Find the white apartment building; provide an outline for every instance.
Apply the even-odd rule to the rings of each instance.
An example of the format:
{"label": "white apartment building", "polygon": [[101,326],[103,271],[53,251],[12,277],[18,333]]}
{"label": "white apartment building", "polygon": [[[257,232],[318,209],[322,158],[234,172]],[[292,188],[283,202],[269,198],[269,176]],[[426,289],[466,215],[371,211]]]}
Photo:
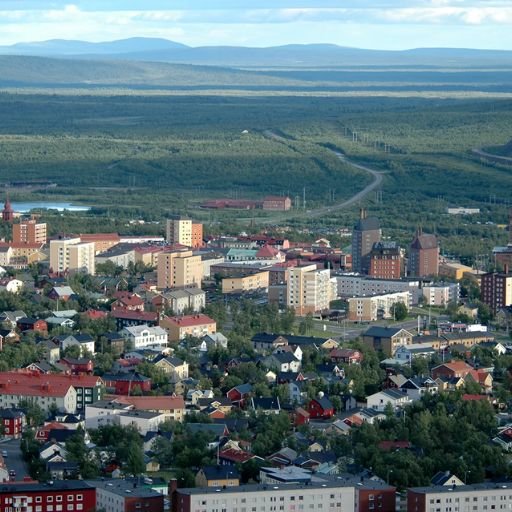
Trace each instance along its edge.
{"label": "white apartment building", "polygon": [[422,292],[426,305],[446,307],[451,302],[458,302],[460,295],[460,287],[459,283],[448,283],[450,284],[431,286],[426,286],[422,288]]}
{"label": "white apartment building", "polygon": [[259,512],[275,511],[321,511],[325,512],[352,511],[356,510],[354,482],[346,483],[340,480],[332,482],[312,483],[308,485],[287,484],[279,485],[268,485],[264,484],[236,486],[183,489],[177,489],[176,506],[175,512],[186,512],[190,511],[203,512],[239,512],[243,510]]}
{"label": "white apartment building", "polygon": [[379,279],[353,274],[342,274],[335,277],[337,285],[337,296],[343,298],[379,295],[389,293],[402,292],[406,291],[411,292],[412,304],[417,304],[419,295],[421,294],[419,281],[415,280]]}
{"label": "white apartment building", "polygon": [[50,266],[54,272],[77,271],[84,272],[93,275],[95,274],[95,246],[94,242],[88,242],[82,243],[80,238],[68,238],[70,239],[54,240],[50,240]]}
{"label": "white apartment building", "polygon": [[287,270],[287,290],[286,305],[294,309],[299,316],[321,311],[329,308],[330,302],[336,298],[336,281],[330,277],[330,270],[326,269],[320,270],[314,264],[309,266],[291,268]]}
{"label": "white apartment building", "polygon": [[120,332],[121,336],[136,350],[142,348],[161,346],[167,346],[168,342],[168,335],[167,331],[158,326],[152,327],[145,324],[141,325],[133,326],[123,328]]}
{"label": "white apartment building", "polygon": [[357,297],[349,298],[347,302],[349,306],[348,319],[352,321],[367,322],[371,322],[380,319],[393,319],[393,305],[397,303],[403,303],[408,309],[411,303],[411,297],[409,292],[398,292],[393,293],[368,297]]}

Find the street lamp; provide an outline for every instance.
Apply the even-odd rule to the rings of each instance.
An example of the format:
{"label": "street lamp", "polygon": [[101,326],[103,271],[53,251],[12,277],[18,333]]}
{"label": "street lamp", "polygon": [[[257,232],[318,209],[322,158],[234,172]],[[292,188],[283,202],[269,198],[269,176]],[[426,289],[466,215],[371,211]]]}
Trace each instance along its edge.
{"label": "street lamp", "polygon": [[470,471],[472,470],[465,470],[464,473],[464,484],[467,485],[467,474],[472,472]]}
{"label": "street lamp", "polygon": [[393,473],[393,469],[388,468],[387,473],[387,477],[386,482],[389,486],[389,484],[390,473]]}

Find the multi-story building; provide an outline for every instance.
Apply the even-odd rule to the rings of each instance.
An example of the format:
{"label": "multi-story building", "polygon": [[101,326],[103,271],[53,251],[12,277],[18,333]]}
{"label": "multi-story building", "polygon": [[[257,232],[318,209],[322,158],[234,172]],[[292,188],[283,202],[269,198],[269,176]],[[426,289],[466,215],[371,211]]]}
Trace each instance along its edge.
{"label": "multi-story building", "polygon": [[85,405],[101,399],[102,393],[102,380],[99,376],[56,374],[42,374],[35,372],[21,370],[17,371],[0,372],[0,407],[16,407],[22,401],[27,399],[36,403],[47,412],[54,402],[58,408],[70,413],[83,410]]}
{"label": "multi-story building", "polygon": [[360,209],[360,218],[353,229],[352,236],[352,271],[368,275],[370,268],[370,253],[375,243],[380,242],[381,238],[381,230],[379,220],[375,217],[367,217],[367,213],[365,209]]}
{"label": "multi-story building", "polygon": [[50,240],[50,267],[55,272],[78,271],[94,275],[95,273],[95,244],[92,242],[81,242],[80,238],[67,238],[69,239]]}
{"label": "multi-story building", "polygon": [[457,283],[451,283],[443,284],[441,283],[434,286],[424,286],[422,289],[423,296],[427,305],[446,307],[449,303],[454,302],[458,303],[460,296],[460,285]]}
{"label": "multi-story building", "polygon": [[65,511],[82,512],[89,512],[96,509],[96,487],[80,480],[55,480],[51,484],[32,481],[28,482],[11,482],[0,485],[0,510],[7,512],[29,511],[46,512]]}
{"label": "multi-story building", "polygon": [[287,211],[291,209],[292,203],[290,197],[284,196],[268,196],[263,199],[262,206],[262,210],[281,211]]}
{"label": "multi-story building", "polygon": [[462,512],[471,511],[509,510],[512,497],[512,482],[498,483],[487,482],[478,484],[449,486],[443,485],[426,487],[410,488],[407,492],[407,512],[427,512],[436,511],[443,512],[458,511]]}
{"label": "multi-story building", "polygon": [[342,274],[335,277],[337,285],[337,295],[342,298],[377,295],[388,293],[401,292],[411,292],[412,304],[416,304],[421,293],[420,288],[420,281],[407,279],[408,280],[393,279],[395,280],[385,279],[378,279],[365,276],[361,276],[353,274]]}
{"label": "multi-story building", "polygon": [[47,227],[46,223],[38,223],[34,218],[29,220],[23,220],[12,225],[12,239],[14,243],[20,243],[37,244],[41,245],[46,243],[47,235]]}
{"label": "multi-story building", "polygon": [[26,415],[22,410],[10,408],[0,409],[0,419],[3,429],[3,435],[6,437],[13,438],[15,439],[20,438],[24,427],[26,423]]}
{"label": "multi-story building", "polygon": [[222,293],[226,294],[229,293],[240,293],[265,289],[267,289],[269,285],[269,271],[259,272],[260,273],[251,274],[241,277],[227,277],[222,279]]}
{"label": "multi-story building", "polygon": [[382,241],[375,243],[370,253],[370,265],[369,274],[371,277],[383,279],[399,279],[402,274],[403,266],[403,257],[402,250],[396,242],[385,242]]}
{"label": "multi-story building", "polygon": [[110,479],[107,480],[96,480],[86,482],[91,486],[96,488],[96,510],[104,510],[110,512],[138,512],[142,511],[153,512],[164,512],[164,495],[146,486],[141,484],[138,480]]}
{"label": "multi-story building", "polygon": [[206,295],[204,291],[198,288],[184,288],[186,289],[175,290],[163,293],[158,299],[161,300],[161,305],[170,308],[174,313],[179,315],[184,313],[186,311],[199,312],[204,308],[206,301]]}
{"label": "multi-story building", "polygon": [[194,248],[198,248],[204,246],[203,237],[203,226],[199,223],[194,223],[191,219],[180,217],[168,219],[166,225],[166,239],[169,244],[178,244]]}
{"label": "multi-story building", "polygon": [[408,271],[409,275],[418,277],[437,276],[439,272],[439,244],[436,236],[432,234],[424,234],[421,228],[419,228],[413,241],[410,246],[408,265]]}
{"label": "multi-story building", "polygon": [[200,287],[203,276],[203,267],[201,257],[193,254],[192,251],[174,251],[170,251],[161,253],[158,258],[157,273],[157,285],[159,289],[196,287]]}
{"label": "multi-story building", "polygon": [[79,234],[81,242],[86,243],[95,243],[95,253],[98,254],[107,251],[113,247],[121,242],[121,238],[118,233],[94,233],[90,234]]}
{"label": "multi-story building", "polygon": [[141,325],[137,326],[124,327],[120,333],[126,340],[125,346],[132,347],[136,350],[141,348],[154,347],[166,347],[168,342],[168,334],[166,330],[158,326],[150,327],[147,325]]}
{"label": "multi-story building", "polygon": [[315,264],[306,266],[287,269],[287,296],[286,305],[295,310],[296,314],[303,315],[329,309],[330,302],[336,298],[336,289],[335,280],[330,278],[330,271],[326,269],[319,270]]}
{"label": "multi-story building", "polygon": [[120,243],[102,252],[101,252],[96,255],[96,264],[102,264],[109,261],[126,270],[130,264],[134,264],[136,260],[135,247],[131,244],[122,244]]}
{"label": "multi-story building", "polygon": [[170,341],[176,342],[181,340],[188,336],[196,337],[200,338],[208,334],[212,334],[216,332],[216,321],[203,314],[197,314],[195,315],[187,315],[175,317],[169,317],[165,316],[160,320],[160,325],[168,331]]}
{"label": "multi-story building", "polygon": [[482,302],[488,305],[494,313],[507,306],[512,305],[512,275],[508,271],[508,266],[505,266],[505,272],[503,273],[493,272],[482,275],[481,280],[481,298]]}
{"label": "multi-story building", "polygon": [[348,299],[349,308],[348,315],[348,319],[352,321],[367,322],[375,321],[379,319],[392,319],[394,314],[393,306],[397,303],[402,303],[408,308],[410,307],[411,297],[409,292],[398,292],[368,297],[354,297]]}

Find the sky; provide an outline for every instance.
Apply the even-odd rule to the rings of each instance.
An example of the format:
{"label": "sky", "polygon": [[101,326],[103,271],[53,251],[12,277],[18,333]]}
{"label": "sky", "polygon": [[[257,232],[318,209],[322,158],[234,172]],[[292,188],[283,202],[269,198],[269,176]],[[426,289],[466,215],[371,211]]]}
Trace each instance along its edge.
{"label": "sky", "polygon": [[421,47],[456,47],[512,50],[512,0],[77,0],[73,1],[19,0],[0,0],[0,45],[56,39],[77,39],[100,42],[137,36],[166,38],[192,46],[233,45],[262,47],[286,44],[327,43],[353,47],[396,50]]}

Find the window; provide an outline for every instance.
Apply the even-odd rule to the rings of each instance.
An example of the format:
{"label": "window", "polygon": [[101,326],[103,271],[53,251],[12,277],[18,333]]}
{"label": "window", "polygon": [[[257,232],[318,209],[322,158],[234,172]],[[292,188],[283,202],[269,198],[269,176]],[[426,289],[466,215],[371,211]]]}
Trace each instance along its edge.
{"label": "window", "polygon": [[57,495],[59,496],[56,496],[56,501],[58,502],[62,502],[63,498],[61,495]]}

